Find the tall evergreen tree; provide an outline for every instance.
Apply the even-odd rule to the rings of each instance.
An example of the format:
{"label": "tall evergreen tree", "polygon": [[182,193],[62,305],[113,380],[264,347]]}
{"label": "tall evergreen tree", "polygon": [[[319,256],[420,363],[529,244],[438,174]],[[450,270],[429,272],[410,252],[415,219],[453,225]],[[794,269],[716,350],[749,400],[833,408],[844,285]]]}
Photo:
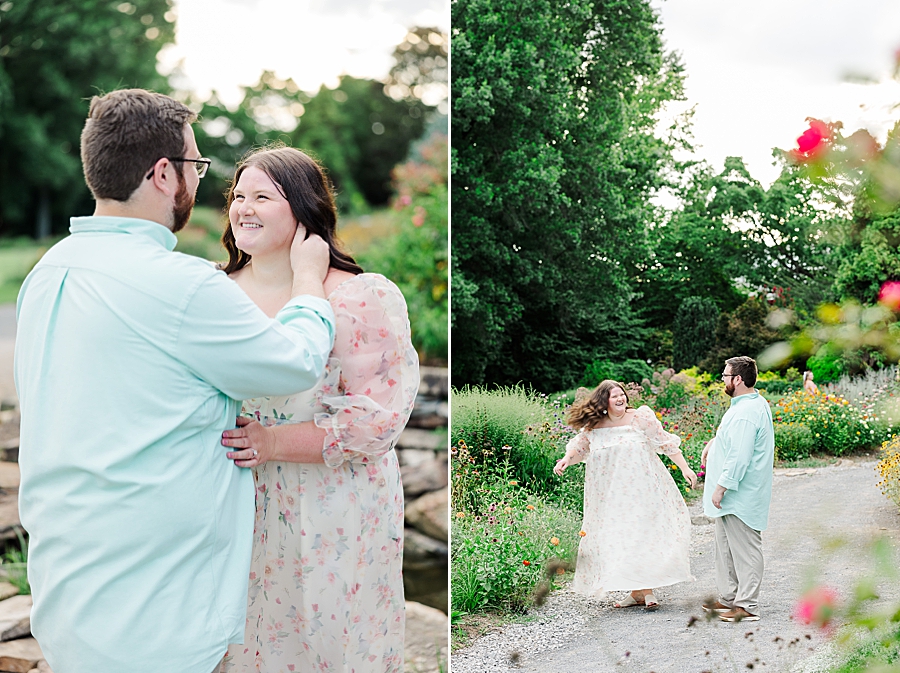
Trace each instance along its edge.
{"label": "tall evergreen tree", "polygon": [[647,0],[574,0],[565,4],[545,0],[457,0],[450,5],[453,34],[452,123],[453,300],[452,333],[454,384],[527,381],[544,390],[572,385],[590,361],[607,356],[618,359],[638,354],[641,331],[630,307],[630,282],[636,261],[646,255],[646,230],[653,211],[649,201],[671,156],[668,144],[654,135],[655,116],[664,102],[681,96],[682,72],[677,60],[664,54],[658,17]]}

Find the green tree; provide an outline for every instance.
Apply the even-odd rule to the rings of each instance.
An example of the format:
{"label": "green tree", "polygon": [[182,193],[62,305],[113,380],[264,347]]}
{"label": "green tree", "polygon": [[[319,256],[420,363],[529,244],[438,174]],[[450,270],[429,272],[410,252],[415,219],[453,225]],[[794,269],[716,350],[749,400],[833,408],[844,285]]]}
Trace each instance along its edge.
{"label": "green tree", "polygon": [[699,364],[716,342],[716,331],[719,309],[711,298],[693,296],[685,299],[681,304],[676,315],[673,327],[673,367],[677,370],[685,369]]}
{"label": "green tree", "polygon": [[158,50],[174,39],[174,18],[170,0],[134,0],[119,3],[102,0],[82,0],[76,4],[62,0],[8,0],[0,4],[0,234],[46,236],[66,229],[68,218],[74,214],[89,214],[93,207],[83,179],[79,155],[80,134],[92,96],[120,88],[137,87],[168,91],[166,80],[155,69]]}
{"label": "green tree", "polygon": [[768,325],[768,319],[770,308],[764,298],[751,297],[731,313],[721,313],[718,318],[715,336],[715,345],[698,365],[701,370],[709,372],[719,372],[726,359],[737,356],[747,356],[755,358],[769,345],[782,339],[779,333]]}
{"label": "green tree", "polygon": [[648,1],[580,0],[562,4],[543,0],[458,0],[451,4],[454,61],[452,132],[453,292],[452,339],[454,384],[527,381],[544,390],[559,389],[575,383],[591,360],[637,357],[644,333],[630,306],[635,260],[646,256],[646,227],[654,212],[649,199],[670,159],[670,145],[654,135],[655,115],[665,101],[681,96],[682,72],[678,61],[664,53],[659,22]]}

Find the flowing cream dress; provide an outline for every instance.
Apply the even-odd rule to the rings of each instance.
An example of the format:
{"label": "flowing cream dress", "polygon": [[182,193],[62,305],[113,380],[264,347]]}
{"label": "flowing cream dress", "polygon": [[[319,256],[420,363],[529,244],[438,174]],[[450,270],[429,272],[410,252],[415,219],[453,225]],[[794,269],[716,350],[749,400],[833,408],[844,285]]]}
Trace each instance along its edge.
{"label": "flowing cream dress", "polygon": [[392,449],[411,412],[419,382],[417,354],[411,344],[406,303],[398,288],[381,275],[366,273],[343,282],[328,297],[336,316],[336,341],[326,373],[316,389],[288,397],[259,398],[245,401],[241,412],[267,425],[313,421],[327,433],[323,448],[324,465],[269,461],[255,469],[256,515],[245,639],[243,644],[230,646],[224,671],[275,673],[326,671],[366,673],[403,671],[404,605],[402,573],[403,498],[398,461]]}
{"label": "flowing cream dress", "polygon": [[680,453],[680,438],[665,431],[651,408],[643,406],[636,410],[630,425],[582,431],[569,442],[567,449],[574,448],[586,464],[583,530],[585,534],[580,541],[573,590],[584,595],[600,597],[607,591],[647,589],[695,579],[690,573],[689,552],[691,521],[685,502],[668,470],[656,454],[675,456]]}

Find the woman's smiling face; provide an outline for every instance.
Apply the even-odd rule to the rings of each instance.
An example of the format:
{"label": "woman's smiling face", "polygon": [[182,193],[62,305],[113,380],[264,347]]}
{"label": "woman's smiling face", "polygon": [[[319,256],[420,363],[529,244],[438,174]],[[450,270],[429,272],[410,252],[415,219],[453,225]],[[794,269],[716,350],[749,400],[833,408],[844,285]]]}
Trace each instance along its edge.
{"label": "woman's smiling face", "polygon": [[253,256],[285,250],[289,250],[297,227],[297,221],[286,198],[282,194],[281,188],[261,169],[251,166],[243,170],[233,192],[234,198],[229,211],[229,218],[236,245],[241,250]]}
{"label": "woman's smiling face", "polygon": [[624,391],[618,387],[610,389],[608,405],[608,413],[618,416],[624,413],[627,408],[628,399]]}

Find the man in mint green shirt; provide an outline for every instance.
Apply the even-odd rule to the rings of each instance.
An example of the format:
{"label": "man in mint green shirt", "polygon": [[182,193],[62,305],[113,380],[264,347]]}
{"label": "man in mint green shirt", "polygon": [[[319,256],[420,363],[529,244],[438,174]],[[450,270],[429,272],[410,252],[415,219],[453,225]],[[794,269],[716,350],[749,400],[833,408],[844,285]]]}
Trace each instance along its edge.
{"label": "man in mint green shirt", "polygon": [[192,111],[166,96],[128,89],[94,99],[82,136],[82,158],[86,179],[97,202],[94,217],[72,218],[71,235],[50,249],[27,278],[18,297],[15,375],[22,415],[20,445],[21,484],[19,502],[22,523],[30,535],[29,576],[33,592],[32,629],[54,673],[210,673],[217,669],[229,643],[243,641],[254,514],[253,474],[234,466],[220,443],[222,431],[234,427],[241,399],[265,395],[285,395],[315,386],[333,343],[334,315],[321,290],[328,264],[328,245],[299,226],[291,253],[293,280],[290,299],[272,321],[233,282],[203,260],[173,252],[177,232],[188,220],[200,177],[206,171],[191,130]]}
{"label": "man in mint green shirt", "polygon": [[756,362],[747,356],[728,359],[722,376],[726,386],[725,391],[732,399],[730,407],[722,419],[715,437],[704,450],[701,461],[706,467],[703,501],[705,514],[715,519],[717,602],[703,606],[706,611],[716,613],[725,621],[755,621],[759,619],[758,597],[764,569],[761,531],[766,530],[773,483],[774,429],[769,403],[754,388],[757,378]]}

